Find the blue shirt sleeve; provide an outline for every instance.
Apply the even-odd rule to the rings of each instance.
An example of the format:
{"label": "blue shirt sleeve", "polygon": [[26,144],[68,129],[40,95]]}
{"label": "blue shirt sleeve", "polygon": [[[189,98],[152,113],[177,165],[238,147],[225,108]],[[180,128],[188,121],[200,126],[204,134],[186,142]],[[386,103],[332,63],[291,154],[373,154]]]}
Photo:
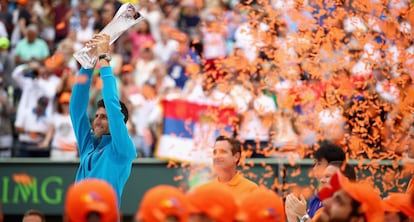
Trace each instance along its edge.
{"label": "blue shirt sleeve", "polygon": [[111,148],[116,155],[122,159],[133,159],[137,156],[136,152],[135,147],[131,138],[130,138],[128,130],[124,121],[124,116],[121,110],[120,102],[116,85],[116,80],[113,74],[111,66],[100,67],[100,72],[103,83],[103,88],[102,93],[106,111],[108,120],[109,128],[112,139],[112,144]]}
{"label": "blue shirt sleeve", "polygon": [[88,119],[87,111],[89,100],[89,90],[91,83],[93,69],[87,69],[81,68],[78,75],[76,76],[76,80],[73,87],[72,92],[69,109],[72,123],[76,138],[78,142],[78,150],[81,157],[88,152],[88,146],[90,150],[90,147],[88,144],[91,137],[92,131],[89,118]]}

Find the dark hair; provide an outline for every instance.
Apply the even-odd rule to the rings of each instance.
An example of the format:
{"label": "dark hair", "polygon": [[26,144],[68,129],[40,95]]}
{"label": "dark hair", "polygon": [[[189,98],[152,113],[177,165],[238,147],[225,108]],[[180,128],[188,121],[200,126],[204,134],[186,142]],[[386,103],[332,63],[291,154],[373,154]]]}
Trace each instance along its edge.
{"label": "dark hair", "polygon": [[[126,123],[128,120],[128,116],[129,116],[127,107],[126,106],[123,102],[119,101],[121,108],[121,112],[124,116],[124,122]],[[100,108],[105,108],[105,105],[103,99],[100,99],[97,103],[97,107]]]}
{"label": "dark hair", "polygon": [[367,221],[365,217],[365,214],[360,212],[361,203],[352,198],[351,199],[351,208],[352,206],[351,210],[350,217],[361,217],[361,216],[365,218],[365,221]]}
{"label": "dark hair", "polygon": [[86,221],[89,222],[99,222],[101,221],[101,217],[99,213],[98,212],[92,211],[93,212],[89,212],[86,217]]}
{"label": "dark hair", "polygon": [[342,161],[333,161],[328,164],[334,166],[335,166],[339,168],[341,173],[350,180],[352,181],[356,181],[356,175],[354,167]]}
{"label": "dark hair", "polygon": [[[240,153],[241,155],[241,144],[237,139],[221,135],[216,138],[215,142],[222,141],[226,141],[230,143],[231,147],[232,154],[235,155],[236,153]],[[239,163],[239,160],[236,162]]]}
{"label": "dark hair", "polygon": [[342,148],[332,143],[328,142],[320,142],[319,145],[319,149],[318,149],[313,153],[313,157],[318,160],[326,159],[328,163],[332,162],[333,161],[345,161],[345,154]]}
{"label": "dark hair", "polygon": [[30,209],[25,212],[23,217],[31,216],[34,215],[32,216],[36,216],[40,217],[42,222],[45,222],[46,220],[44,215],[43,212],[40,211],[35,209]]}

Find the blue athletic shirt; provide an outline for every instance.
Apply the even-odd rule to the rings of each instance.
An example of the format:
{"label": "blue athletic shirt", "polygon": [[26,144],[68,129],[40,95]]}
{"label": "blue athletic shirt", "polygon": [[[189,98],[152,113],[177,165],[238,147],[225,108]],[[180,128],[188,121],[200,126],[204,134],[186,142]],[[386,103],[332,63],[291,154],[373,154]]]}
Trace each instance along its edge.
{"label": "blue athletic shirt", "polygon": [[[103,82],[103,88],[102,93],[108,120],[110,135],[104,135],[100,138],[95,138],[87,112],[89,100],[89,91],[92,77],[93,69],[87,69],[81,68],[74,86],[72,92],[70,104],[70,114],[78,144],[78,149],[80,157],[80,162],[75,181],[77,182],[87,178],[96,178],[104,180],[111,184],[118,196],[118,205],[120,208],[121,202],[121,198],[123,190],[131,171],[133,161],[137,155],[133,142],[129,135],[126,125],[123,121],[124,117],[122,113],[116,86],[116,81],[113,75],[112,68],[108,66],[100,68],[100,75]],[[85,78],[87,80],[81,81]]]}

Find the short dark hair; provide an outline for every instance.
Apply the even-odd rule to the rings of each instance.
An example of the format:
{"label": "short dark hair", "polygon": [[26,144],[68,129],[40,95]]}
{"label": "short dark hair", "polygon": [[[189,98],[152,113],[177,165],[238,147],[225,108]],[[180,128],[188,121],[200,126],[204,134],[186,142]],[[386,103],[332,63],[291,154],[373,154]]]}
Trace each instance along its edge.
{"label": "short dark hair", "polygon": [[[225,135],[221,135],[216,138],[215,142],[222,141],[226,141],[230,143],[231,147],[232,154],[235,155],[236,153],[240,153],[241,155],[241,143],[236,139],[231,137],[223,136]],[[239,163],[239,160],[236,162]]]}
{"label": "short dark hair", "polygon": [[354,167],[342,161],[331,161],[333,162],[329,162],[329,165],[335,166],[339,168],[341,173],[351,181],[356,181],[357,179]]}
{"label": "short dark hair", "polygon": [[91,212],[89,212],[86,217],[86,221],[89,222],[101,221],[101,217],[100,213],[93,211]]}
{"label": "short dark hair", "polygon": [[[121,112],[124,116],[124,122],[126,123],[128,120],[129,115],[128,110],[125,104],[121,101],[119,101],[121,108]],[[97,103],[97,107],[100,108],[105,108],[105,105],[103,99],[100,99]]]}
{"label": "short dark hair", "polygon": [[332,162],[333,161],[345,161],[346,155],[345,157],[345,153],[342,148],[337,145],[334,144],[329,142],[320,142],[319,145],[319,149],[318,149],[313,153],[313,157],[318,160],[326,159],[328,163]]}
{"label": "short dark hair", "polygon": [[34,215],[32,216],[36,216],[40,217],[42,222],[45,222],[46,220],[44,215],[43,212],[40,211],[35,209],[30,209],[25,212],[23,217],[31,216]]}

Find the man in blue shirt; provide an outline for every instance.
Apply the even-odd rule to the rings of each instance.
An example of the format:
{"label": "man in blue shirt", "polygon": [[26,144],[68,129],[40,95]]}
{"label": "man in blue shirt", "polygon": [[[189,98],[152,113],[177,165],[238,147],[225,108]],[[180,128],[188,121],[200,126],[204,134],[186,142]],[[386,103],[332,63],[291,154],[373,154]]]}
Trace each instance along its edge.
{"label": "man in blue shirt", "polygon": [[80,157],[80,165],[77,172],[76,181],[77,182],[86,178],[97,178],[107,181],[116,190],[119,208],[123,189],[131,171],[133,159],[135,159],[137,154],[133,142],[130,137],[125,123],[128,121],[128,112],[126,106],[120,101],[117,93],[116,82],[111,67],[109,66],[110,56],[109,35],[96,34],[86,45],[94,49],[99,56],[100,70],[100,76],[103,82],[103,86],[102,93],[103,99],[98,102],[98,108],[96,112],[94,121],[91,126],[87,112],[89,98],[88,97],[91,84],[93,69],[89,69],[81,68],[72,91],[72,95],[70,103],[70,114],[78,144],[78,149]]}

